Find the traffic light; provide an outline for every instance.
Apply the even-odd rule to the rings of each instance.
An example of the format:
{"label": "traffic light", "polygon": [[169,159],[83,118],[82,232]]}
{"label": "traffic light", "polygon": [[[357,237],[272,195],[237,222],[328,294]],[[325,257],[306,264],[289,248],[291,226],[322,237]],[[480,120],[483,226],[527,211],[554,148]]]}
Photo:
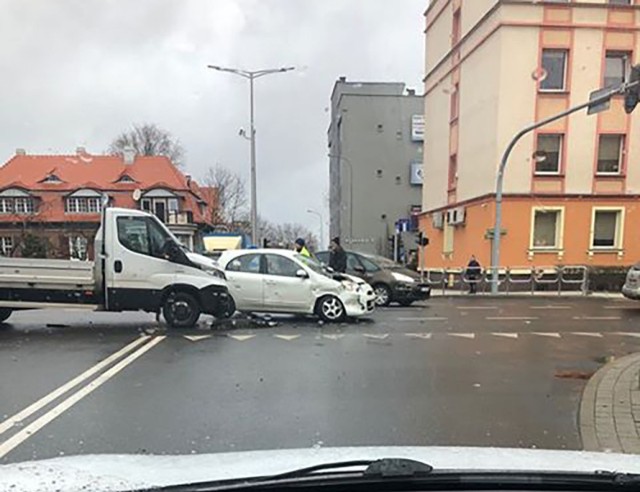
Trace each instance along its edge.
{"label": "traffic light", "polygon": [[636,65],[632,67],[630,77],[628,84],[634,84],[633,86],[626,89],[625,94],[624,107],[627,114],[629,114],[633,112],[640,101],[640,65]]}
{"label": "traffic light", "polygon": [[424,247],[428,246],[429,242],[429,239],[425,236],[423,232],[420,232],[417,237],[416,242],[420,247]]}

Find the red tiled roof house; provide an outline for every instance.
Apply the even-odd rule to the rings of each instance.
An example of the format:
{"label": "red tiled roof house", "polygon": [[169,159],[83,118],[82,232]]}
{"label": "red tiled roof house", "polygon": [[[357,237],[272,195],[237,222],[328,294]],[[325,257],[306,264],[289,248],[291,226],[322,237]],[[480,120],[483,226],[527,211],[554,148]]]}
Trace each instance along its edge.
{"label": "red tiled roof house", "polygon": [[85,259],[93,257],[93,239],[99,225],[102,200],[107,196],[110,206],[142,209],[154,213],[186,245],[192,248],[197,244],[200,232],[208,230],[215,215],[215,192],[200,188],[197,183],[174,166],[168,158],[159,156],[147,157],[125,153],[124,157],[117,156],[91,155],[80,147],[75,155],[29,155],[19,149],[13,157],[0,168],[0,255],[22,256],[26,237],[34,236],[45,242],[48,257]]}

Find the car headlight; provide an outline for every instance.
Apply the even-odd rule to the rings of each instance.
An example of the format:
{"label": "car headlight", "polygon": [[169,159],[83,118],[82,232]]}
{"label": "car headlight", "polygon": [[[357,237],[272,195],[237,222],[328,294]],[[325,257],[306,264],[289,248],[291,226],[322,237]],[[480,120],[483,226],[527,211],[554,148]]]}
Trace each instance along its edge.
{"label": "car headlight", "polygon": [[225,273],[221,270],[215,269],[207,269],[206,271],[211,275],[215,277],[227,281]]}
{"label": "car headlight", "polygon": [[407,275],[401,273],[393,272],[391,273],[395,280],[406,283],[414,283],[415,281],[414,279]]}
{"label": "car headlight", "polygon": [[346,290],[350,292],[358,292],[359,290],[359,285],[351,281],[343,281],[342,284],[345,289]]}

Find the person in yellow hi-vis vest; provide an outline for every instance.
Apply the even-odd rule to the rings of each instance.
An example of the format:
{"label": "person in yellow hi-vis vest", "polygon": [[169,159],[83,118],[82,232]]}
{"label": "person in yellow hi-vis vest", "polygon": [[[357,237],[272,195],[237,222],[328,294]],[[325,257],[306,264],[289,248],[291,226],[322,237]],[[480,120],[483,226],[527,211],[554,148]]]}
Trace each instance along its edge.
{"label": "person in yellow hi-vis vest", "polygon": [[309,251],[306,246],[305,240],[302,238],[297,238],[295,242],[295,246],[294,247],[296,252],[297,252],[303,256],[310,258],[312,257],[311,253]]}

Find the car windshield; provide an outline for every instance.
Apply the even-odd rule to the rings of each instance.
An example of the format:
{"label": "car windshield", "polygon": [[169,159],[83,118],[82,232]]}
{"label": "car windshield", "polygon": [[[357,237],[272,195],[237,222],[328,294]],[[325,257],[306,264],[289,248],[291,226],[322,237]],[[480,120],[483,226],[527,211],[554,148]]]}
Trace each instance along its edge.
{"label": "car windshield", "polygon": [[[78,479],[104,474],[110,488],[150,490],[187,474],[197,477],[275,474],[332,461],[410,458],[447,467],[609,469],[614,458],[626,472],[640,450],[640,0],[1,0],[0,19],[0,491],[30,490],[6,479],[33,472],[31,485],[60,470]],[[62,478],[39,486],[45,490],[65,489]]]}

